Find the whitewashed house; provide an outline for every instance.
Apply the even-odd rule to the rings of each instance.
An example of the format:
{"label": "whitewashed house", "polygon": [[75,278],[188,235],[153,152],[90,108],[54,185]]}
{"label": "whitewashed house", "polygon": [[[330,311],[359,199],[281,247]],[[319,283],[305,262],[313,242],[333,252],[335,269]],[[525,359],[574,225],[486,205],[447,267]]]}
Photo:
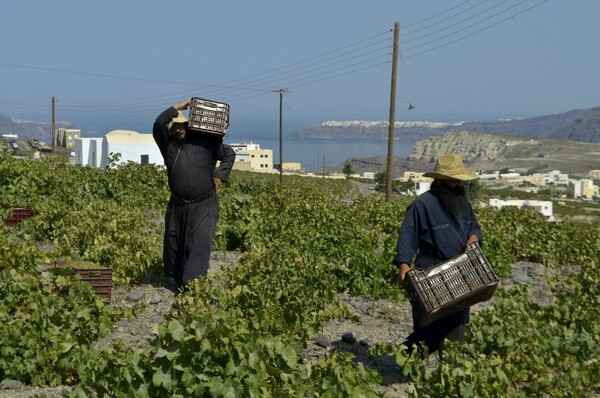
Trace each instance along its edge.
{"label": "whitewashed house", "polygon": [[106,155],[103,159],[100,167],[106,167],[108,158],[111,154],[119,153],[121,155],[119,160],[114,163],[116,164],[126,163],[130,161],[142,164],[152,164],[163,165],[164,161],[157,145],[153,138],[152,134],[141,134],[135,131],[123,130],[115,130],[110,132],[104,137],[103,144],[103,150]]}
{"label": "whitewashed house", "polygon": [[420,195],[430,190],[432,183],[432,181],[419,181],[415,182],[415,187],[414,189],[415,195],[419,196]]}
{"label": "whitewashed house", "polygon": [[[568,187],[569,182],[569,178],[568,174],[564,173],[562,173],[558,170],[554,170],[540,175],[544,178],[546,184],[561,185],[567,185]],[[540,174],[534,174],[534,176],[538,176]]]}
{"label": "whitewashed house", "polygon": [[236,159],[233,168],[237,170],[256,171],[273,171],[273,151],[270,149],[261,149],[259,144],[256,144],[252,143],[237,143],[229,144],[236,153]]}
{"label": "whitewashed house", "polygon": [[500,209],[506,207],[529,208],[539,212],[544,215],[547,221],[554,221],[553,210],[553,205],[552,201],[521,200],[504,200],[492,198],[489,202],[490,206],[493,206]]}
{"label": "whitewashed house", "polygon": [[142,164],[151,164],[164,165],[163,159],[159,149],[154,140],[152,134],[141,134],[135,131],[123,130],[116,130],[109,132],[104,138],[79,138],[75,139],[75,159],[77,164],[95,167],[107,167],[109,157],[113,154],[120,154],[119,160],[114,162],[115,165],[129,162],[130,161]]}
{"label": "whitewashed house", "polygon": [[593,180],[589,179],[581,179],[579,180],[571,180],[571,187],[574,199],[575,198],[592,199],[600,196],[600,191],[598,186],[593,184]]}
{"label": "whitewashed house", "polygon": [[363,174],[363,178],[366,179],[370,179],[374,180],[375,178],[375,172],[364,172]]}
{"label": "whitewashed house", "polygon": [[100,167],[100,159],[104,156],[102,152],[102,144],[103,138],[77,138],[74,140],[75,146],[75,160],[76,164],[93,167]]}

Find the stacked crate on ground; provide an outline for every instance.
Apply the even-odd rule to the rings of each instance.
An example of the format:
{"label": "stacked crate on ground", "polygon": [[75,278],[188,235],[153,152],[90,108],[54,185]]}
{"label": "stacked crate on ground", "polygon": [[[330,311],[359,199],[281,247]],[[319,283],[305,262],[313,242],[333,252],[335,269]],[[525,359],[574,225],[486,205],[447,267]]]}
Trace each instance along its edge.
{"label": "stacked crate on ground", "polygon": [[90,283],[95,293],[109,302],[111,301],[112,285],[112,270],[108,268],[103,268],[94,263],[86,261],[72,261],[60,260],[56,262],[57,270],[61,270],[65,272],[77,274],[81,280]]}
{"label": "stacked crate on ground", "polygon": [[35,213],[31,207],[17,207],[11,209],[11,213],[10,217],[6,221],[6,226],[13,226],[27,219],[32,217]]}
{"label": "stacked crate on ground", "polygon": [[422,325],[427,325],[436,320],[466,308],[476,303],[489,300],[493,295],[498,284],[498,279],[484,254],[477,243],[472,243],[467,251],[434,267],[427,269],[411,269],[407,274],[408,285],[411,291],[411,301]]}
{"label": "stacked crate on ground", "polygon": [[230,108],[228,104],[200,98],[194,96],[190,101],[189,119],[188,126],[190,130],[216,138],[222,139],[225,135],[229,124],[229,110]]}

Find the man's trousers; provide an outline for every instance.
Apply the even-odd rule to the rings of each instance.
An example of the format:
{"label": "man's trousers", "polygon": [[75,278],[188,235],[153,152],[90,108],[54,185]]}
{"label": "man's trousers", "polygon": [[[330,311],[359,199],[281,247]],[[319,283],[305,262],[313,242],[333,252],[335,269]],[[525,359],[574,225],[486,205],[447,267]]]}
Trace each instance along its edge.
{"label": "man's trousers", "polygon": [[179,287],[183,287],[190,281],[196,278],[207,275],[211,250],[211,246],[220,213],[218,199],[216,194],[201,201],[188,204],[182,204],[172,197],[169,202],[165,216],[165,228],[163,248],[163,258],[165,275],[173,277]]}

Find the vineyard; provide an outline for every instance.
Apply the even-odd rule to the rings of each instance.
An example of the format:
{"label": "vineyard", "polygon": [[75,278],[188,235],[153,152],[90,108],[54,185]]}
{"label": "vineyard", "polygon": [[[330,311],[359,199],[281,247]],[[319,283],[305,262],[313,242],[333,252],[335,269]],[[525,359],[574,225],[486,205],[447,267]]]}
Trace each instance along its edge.
{"label": "vineyard", "polygon": [[[251,173],[233,172],[229,183],[219,189],[221,216],[213,245],[218,252],[241,251],[237,264],[197,282],[177,297],[177,304],[162,323],[153,325],[154,337],[143,351],[115,342],[112,349],[95,349],[93,343],[109,334],[118,320],[136,315],[108,304],[75,275],[55,273],[50,266],[60,260],[80,260],[111,269],[114,286],[134,287],[144,278],[161,274],[163,215],[169,196],[165,169],[150,165],[128,164],[105,169],[72,166],[57,157],[32,162],[0,154],[0,217],[6,222],[16,208],[31,208],[34,216],[13,226],[0,225],[0,382],[13,379],[30,386],[72,385],[71,396],[166,397],[377,397],[382,377],[376,370],[357,364],[349,353],[336,352],[314,361],[303,360],[300,353],[329,320],[350,316],[347,309],[336,300],[338,293],[393,301],[404,306],[406,298],[396,284],[396,270],[390,262],[394,255],[397,232],[410,199],[400,197],[388,203],[378,196],[358,197],[349,182],[297,177],[279,180]],[[378,343],[370,347],[370,355],[393,355],[407,380],[409,394],[415,397],[516,397],[529,396],[582,397],[599,392],[600,354],[600,223],[547,223],[541,215],[531,210],[500,210],[488,207],[475,210],[484,234],[484,252],[500,277],[508,275],[515,261],[532,261],[547,267],[554,299],[551,306],[543,307],[531,301],[525,288],[497,291],[498,302],[472,316],[463,346],[450,344],[443,358],[433,369],[417,356],[406,358],[404,347]]]}

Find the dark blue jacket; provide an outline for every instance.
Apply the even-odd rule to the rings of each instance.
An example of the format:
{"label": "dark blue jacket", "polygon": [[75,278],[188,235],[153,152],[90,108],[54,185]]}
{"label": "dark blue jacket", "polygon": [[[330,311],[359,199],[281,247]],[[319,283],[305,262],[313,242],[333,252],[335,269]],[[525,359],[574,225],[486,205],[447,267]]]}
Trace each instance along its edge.
{"label": "dark blue jacket", "polygon": [[403,262],[411,265],[413,257],[417,255],[415,262],[416,267],[425,269],[465,252],[467,239],[472,235],[477,235],[481,245],[482,239],[480,226],[470,205],[467,213],[463,219],[459,221],[448,212],[442,205],[434,189],[430,190],[417,197],[408,208],[403,222],[400,228],[397,243],[397,254],[392,263],[397,265]]}

